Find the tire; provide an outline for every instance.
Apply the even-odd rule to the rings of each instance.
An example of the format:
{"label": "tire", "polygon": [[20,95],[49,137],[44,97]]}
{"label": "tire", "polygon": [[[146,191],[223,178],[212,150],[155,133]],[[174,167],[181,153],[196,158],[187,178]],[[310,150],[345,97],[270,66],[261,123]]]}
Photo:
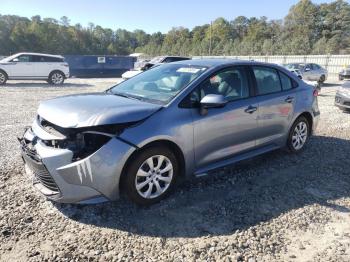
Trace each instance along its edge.
{"label": "tire", "polygon": [[[156,203],[168,196],[175,186],[180,171],[178,161],[173,152],[167,148],[158,146],[145,149],[138,154],[127,168],[126,175],[123,185],[130,200],[140,206],[148,206]],[[158,160],[160,160],[163,159],[160,167]],[[152,164],[154,168],[150,168]]]}
{"label": "tire", "polygon": [[326,80],[325,75],[322,75],[319,80],[319,82],[318,80],[319,84],[323,84],[325,81]]}
{"label": "tire", "polygon": [[[287,146],[290,152],[295,153],[297,153],[303,151],[311,133],[310,127],[310,123],[308,121],[304,116],[300,116],[293,124],[289,132],[289,134],[287,142]],[[299,137],[298,132],[298,130],[300,135]]]}
{"label": "tire", "polygon": [[0,85],[5,85],[8,79],[7,75],[4,71],[0,70]]}
{"label": "tire", "polygon": [[57,85],[62,85],[64,82],[65,77],[63,73],[59,71],[55,71],[51,73],[48,79],[48,81],[50,84]]}

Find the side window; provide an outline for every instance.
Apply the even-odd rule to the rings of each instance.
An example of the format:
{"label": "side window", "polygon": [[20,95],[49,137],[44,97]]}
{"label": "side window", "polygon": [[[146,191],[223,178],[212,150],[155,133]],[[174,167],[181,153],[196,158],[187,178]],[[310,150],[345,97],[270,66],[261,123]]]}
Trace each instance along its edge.
{"label": "side window", "polygon": [[174,56],[173,61],[174,62],[179,61],[190,60],[188,58],[178,57],[175,58]]}
{"label": "side window", "polygon": [[284,90],[289,90],[293,88],[292,79],[290,78],[285,74],[281,72],[279,72],[282,86],[283,91]]}
{"label": "side window", "polygon": [[316,64],[312,64],[314,70],[319,70],[320,68],[320,66]]}
{"label": "side window", "polygon": [[304,69],[304,71],[311,71],[312,69],[312,65],[311,64],[307,64]]}
{"label": "side window", "polygon": [[44,57],[46,63],[47,62],[64,62],[64,59],[56,57],[52,57],[46,56],[48,57]]}
{"label": "side window", "polygon": [[166,63],[170,63],[175,61],[177,61],[173,59],[175,58],[169,57],[167,58],[162,62]]}
{"label": "side window", "polygon": [[18,62],[31,62],[32,60],[31,56],[29,55],[22,55],[18,57],[17,56]]}
{"label": "side window", "polygon": [[254,66],[253,67],[253,71],[255,76],[257,87],[257,89],[258,95],[262,95],[274,93],[282,91],[281,90],[281,84],[277,71],[274,69],[266,67]]}
{"label": "side window", "polygon": [[209,94],[217,94],[222,95],[229,101],[239,100],[240,99],[249,97],[249,87],[248,80],[245,69],[241,67],[236,67],[234,68],[226,69],[212,76],[208,79],[203,82],[200,86],[193,94],[191,98],[192,101],[195,100],[199,101],[205,96]]}
{"label": "side window", "polygon": [[45,57],[36,55],[34,55],[33,58],[33,62],[45,62]]}

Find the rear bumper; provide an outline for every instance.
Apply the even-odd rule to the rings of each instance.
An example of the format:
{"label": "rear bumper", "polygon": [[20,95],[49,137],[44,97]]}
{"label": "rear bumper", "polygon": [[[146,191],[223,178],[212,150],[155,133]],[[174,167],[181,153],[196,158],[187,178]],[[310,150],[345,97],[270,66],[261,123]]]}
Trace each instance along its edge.
{"label": "rear bumper", "polygon": [[25,164],[25,168],[27,175],[31,177],[34,185],[41,193],[49,199],[57,202],[66,203],[95,203],[119,199],[119,182],[121,173],[129,154],[133,152],[134,148],[118,139],[113,138],[98,150],[86,158],[73,162],[73,152],[67,149],[59,149],[47,146],[31,129],[27,129],[22,139],[20,139],[22,156]]}
{"label": "rear bumper", "polygon": [[320,118],[320,113],[318,110],[317,112],[313,112],[313,119],[312,130],[312,134],[314,134],[318,126]]}
{"label": "rear bumper", "polygon": [[64,71],[65,78],[69,78],[70,76],[70,71],[66,71],[65,73]]}

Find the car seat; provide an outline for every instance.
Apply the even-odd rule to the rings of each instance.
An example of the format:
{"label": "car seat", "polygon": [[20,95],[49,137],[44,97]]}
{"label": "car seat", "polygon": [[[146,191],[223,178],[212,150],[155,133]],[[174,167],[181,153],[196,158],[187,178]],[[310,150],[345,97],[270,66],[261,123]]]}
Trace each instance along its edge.
{"label": "car seat", "polygon": [[224,96],[225,97],[236,97],[241,96],[242,90],[242,85],[241,80],[238,75],[237,73],[231,73],[224,76],[218,88],[218,92]]}

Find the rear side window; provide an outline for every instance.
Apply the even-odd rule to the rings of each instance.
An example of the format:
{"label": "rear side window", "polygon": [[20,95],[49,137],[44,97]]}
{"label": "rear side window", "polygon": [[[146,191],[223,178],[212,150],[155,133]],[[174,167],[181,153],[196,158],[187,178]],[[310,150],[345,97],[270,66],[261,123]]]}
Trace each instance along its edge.
{"label": "rear side window", "polygon": [[64,62],[64,59],[63,58],[55,57],[43,56],[39,56],[35,55],[37,56],[33,56],[33,61],[36,62]]}
{"label": "rear side window", "polygon": [[256,80],[258,96],[259,95],[271,94],[274,93],[282,91],[280,79],[278,73],[275,69],[265,67],[255,66],[253,68],[254,75]]}
{"label": "rear side window", "polygon": [[291,78],[290,78],[285,74],[281,72],[279,72],[282,86],[282,90],[289,90],[293,88],[293,84]]}
{"label": "rear side window", "polygon": [[64,62],[64,59],[63,58],[55,57],[44,56],[45,63],[46,62]]}
{"label": "rear side window", "polygon": [[174,58],[173,57],[173,62],[179,61],[190,60],[188,58],[178,57]]}
{"label": "rear side window", "polygon": [[172,57],[169,57],[165,59],[164,62],[166,63],[170,63],[176,61],[176,59]]}

